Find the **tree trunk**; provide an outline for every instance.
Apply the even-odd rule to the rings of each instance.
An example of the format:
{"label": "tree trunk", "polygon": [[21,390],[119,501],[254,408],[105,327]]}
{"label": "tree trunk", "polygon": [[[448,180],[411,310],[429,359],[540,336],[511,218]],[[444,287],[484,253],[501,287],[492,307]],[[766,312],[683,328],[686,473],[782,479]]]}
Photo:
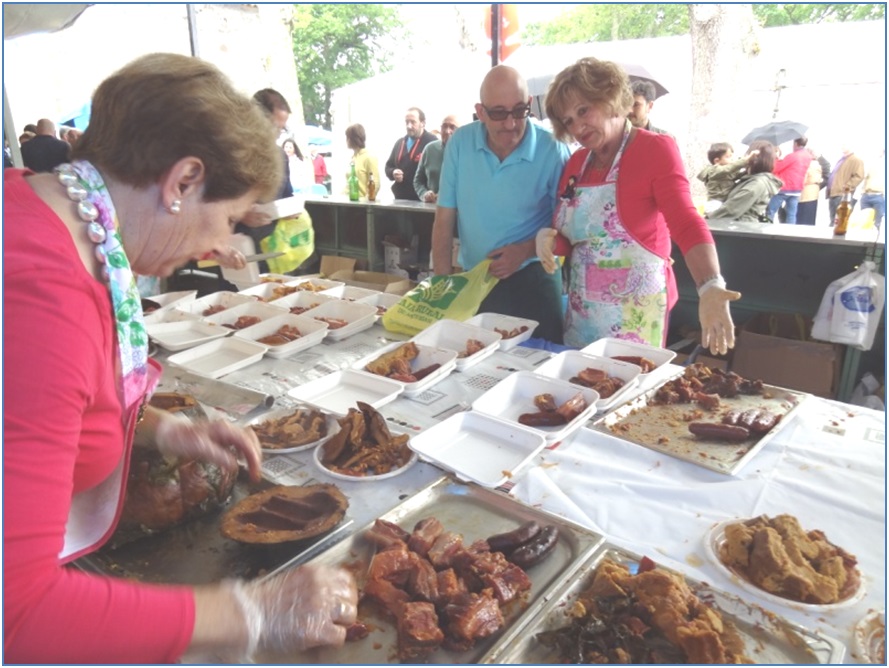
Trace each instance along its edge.
{"label": "tree trunk", "polygon": [[750,62],[758,53],[757,24],[750,4],[689,4],[688,8],[692,54],[692,83],[688,138],[684,160],[688,170],[694,197],[705,197],[705,186],[695,176],[707,163],[707,151],[712,143],[725,141],[733,146],[737,157],[747,149],[740,142],[741,137],[729,136],[729,128],[746,127],[742,122],[748,117],[743,99],[738,99],[736,90],[749,90],[747,83]]}

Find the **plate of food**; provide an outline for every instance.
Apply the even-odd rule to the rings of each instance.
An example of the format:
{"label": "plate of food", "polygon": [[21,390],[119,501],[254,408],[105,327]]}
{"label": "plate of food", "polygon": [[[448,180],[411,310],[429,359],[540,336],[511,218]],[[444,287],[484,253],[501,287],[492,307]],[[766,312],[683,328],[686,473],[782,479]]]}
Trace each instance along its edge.
{"label": "plate of food", "polygon": [[886,649],[885,645],[886,639],[885,611],[870,611],[856,624],[853,635],[855,646],[855,654],[858,659],[871,664],[886,665]]}
{"label": "plate of food", "polygon": [[396,380],[404,384],[404,395],[414,397],[444,378],[456,367],[456,351],[418,344],[412,341],[403,343],[397,342],[388,345],[357,361],[352,368],[358,371]]}
{"label": "plate of food", "polygon": [[252,296],[229,291],[219,291],[196,299],[190,302],[178,305],[177,308],[202,317],[208,317],[240,304],[255,302],[256,298]]}
{"label": "plate of food", "polygon": [[674,351],[637,342],[614,338],[602,338],[581,349],[583,353],[609,358],[630,363],[640,367],[639,381],[640,385],[645,385],[649,379],[650,375],[670,363],[676,356],[676,352]]}
{"label": "plate of food", "polygon": [[441,319],[420,333],[413,337],[413,341],[420,344],[453,350],[457,352],[456,371],[462,371],[467,369],[498,351],[502,335],[489,329],[470,324],[449,319]]}
{"label": "plate of food", "polygon": [[378,292],[378,291],[371,295],[363,297],[358,301],[374,306],[377,310],[377,320],[385,314],[387,310],[396,304],[402,299],[402,295],[392,293]]}
{"label": "plate of food", "polygon": [[384,417],[373,407],[363,402],[357,402],[357,408],[350,408],[346,416],[339,419],[340,430],[332,437],[315,449],[313,454],[315,463],[325,474],[337,479],[356,482],[387,479],[402,474],[416,462],[419,456],[408,447],[409,435],[405,433],[393,434]]}
{"label": "plate of food", "polygon": [[300,291],[323,292],[330,290],[334,290],[345,285],[343,281],[337,281],[315,277],[298,278],[293,285]]}
{"label": "plate of food", "polygon": [[530,339],[539,323],[533,320],[493,313],[482,313],[469,318],[465,322],[497,333],[501,335],[499,346],[501,350],[509,350]]}
{"label": "plate of food", "polygon": [[350,302],[337,299],[328,301],[303,313],[304,317],[314,318],[328,324],[328,340],[337,341],[369,328],[374,325],[376,318],[376,309],[373,305],[356,302]]}
{"label": "plate of food", "polygon": [[312,407],[296,407],[275,409],[248,422],[259,440],[264,454],[286,454],[308,450],[321,444],[339,432],[340,426],[337,417]]}
{"label": "plate of food", "polygon": [[251,296],[263,302],[272,302],[292,294],[299,292],[297,285],[299,281],[291,277],[291,280],[287,282],[279,282],[267,281],[251,287],[241,290],[239,294]]}
{"label": "plate of food", "polygon": [[329,301],[336,301],[337,298],[324,294],[308,291],[298,291],[275,300],[269,303],[276,306],[287,309],[291,314],[300,315],[311,309]]}
{"label": "plate of food", "polygon": [[174,308],[192,302],[196,299],[197,290],[187,290],[183,291],[179,291],[163,293],[146,298],[142,298],[142,306],[143,314],[146,315],[159,311],[163,311]]}
{"label": "plate of food", "polygon": [[848,607],[863,599],[865,590],[855,556],[829,541],[821,530],[804,530],[798,519],[787,513],[772,518],[764,515],[749,519],[731,520],[719,523],[710,530],[705,541],[708,552],[714,563],[735,582],[745,589],[778,605],[825,611]]}
{"label": "plate of food", "polygon": [[267,355],[273,358],[281,358],[289,356],[319,343],[323,340],[327,333],[329,327],[326,323],[302,316],[291,314],[281,311],[279,315],[263,320],[256,324],[236,332],[234,336],[240,338],[255,341],[268,346]]}
{"label": "plate of food", "polygon": [[253,299],[249,302],[238,304],[230,307],[221,312],[205,317],[204,321],[220,325],[231,330],[244,330],[266,320],[279,316],[287,312],[282,308]]}
{"label": "plate of food", "polygon": [[797,625],[765,609],[662,566],[647,557],[637,555],[606,543],[582,566],[581,573],[559,591],[553,593],[525,626],[504,639],[489,662],[503,664],[598,664],[603,663],[692,665],[750,663],[777,664],[841,664],[846,651],[842,642]]}
{"label": "plate of food", "polygon": [[588,354],[573,350],[564,351],[549,359],[536,369],[536,373],[544,376],[563,379],[575,384],[596,390],[600,398],[596,403],[597,411],[602,412],[609,410],[626,398],[631,390],[636,387],[641,370],[637,365],[610,358],[606,358]]}

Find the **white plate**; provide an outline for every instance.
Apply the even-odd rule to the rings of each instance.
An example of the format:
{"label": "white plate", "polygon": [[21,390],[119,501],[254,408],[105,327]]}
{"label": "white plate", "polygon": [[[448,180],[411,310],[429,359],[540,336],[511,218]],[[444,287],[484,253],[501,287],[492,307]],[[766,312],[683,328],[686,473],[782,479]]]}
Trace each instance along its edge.
{"label": "white plate", "polygon": [[[324,474],[341,481],[358,482],[367,482],[385,480],[400,475],[412,467],[420,459],[415,451],[411,457],[404,466],[386,473],[377,475],[357,475],[353,476],[329,470],[321,461],[321,454],[324,447],[316,447],[313,453],[313,459],[315,464]],[[403,432],[398,432],[390,427],[390,430],[393,435],[397,435]],[[410,447],[410,440],[408,444]]]}
{"label": "white plate", "polygon": [[209,323],[186,314],[190,317],[177,321],[146,325],[146,330],[150,338],[154,340],[158,345],[170,351],[181,351],[231,334],[231,330],[216,324]]}
{"label": "white plate", "polygon": [[[488,357],[498,350],[502,336],[494,331],[470,324],[449,319],[441,319],[411,339],[417,343],[457,351],[456,369],[461,372]],[[459,354],[466,351],[467,341],[471,339],[479,340],[484,345],[482,349],[470,356],[461,358]]]}
{"label": "white plate", "polygon": [[228,291],[220,291],[197,299],[192,302],[180,305],[179,308],[200,317],[212,317],[203,315],[204,311],[216,306],[222,306],[226,309],[233,307],[240,304],[255,302],[255,297],[234,292]]}
{"label": "white plate", "polygon": [[382,293],[379,291],[344,284],[344,285],[326,291],[324,293],[345,301],[356,301],[367,302],[367,300],[377,295]]}
{"label": "white plate", "polygon": [[322,303],[317,307],[303,313],[303,317],[318,318],[333,318],[345,321],[349,324],[339,328],[328,328],[328,340],[338,341],[371,327],[375,323],[376,308],[370,305],[356,302],[346,302],[338,299]]}
{"label": "white plate", "polygon": [[481,313],[465,321],[468,324],[475,325],[491,331],[497,329],[504,330],[508,332],[523,327],[527,327],[526,331],[509,338],[501,338],[500,349],[505,351],[514,348],[530,338],[538,325],[538,321],[493,313]]}
{"label": "white plate", "polygon": [[256,298],[264,302],[273,302],[284,297],[297,292],[295,285],[299,281],[290,276],[291,280],[287,282],[266,282],[241,290],[239,294],[251,296]]}
{"label": "white plate", "polygon": [[624,385],[609,397],[599,399],[596,404],[598,413],[609,410],[620,403],[637,384],[641,369],[636,365],[621,361],[587,354],[573,350],[569,350],[552,357],[534,371],[541,375],[568,381],[582,371],[591,368],[603,371],[610,376],[624,381]]}
{"label": "white plate", "polygon": [[[430,373],[423,378],[415,382],[397,381],[404,383],[404,396],[415,396],[444,378],[455,368],[456,357],[457,353],[455,351],[417,344],[418,356],[410,362],[411,370],[418,371],[434,364],[440,364],[439,368]],[[365,369],[366,366],[383,355],[396,350],[407,343],[405,342],[394,342],[355,362],[351,367],[362,373],[382,377]]]}
{"label": "white plate", "polygon": [[209,316],[204,317],[204,321],[216,324],[221,325],[233,331],[237,331],[232,326],[241,316],[256,317],[264,321],[287,313],[282,307],[276,306],[259,301],[251,297],[250,301],[233,306],[219,313]]}
{"label": "white plate", "polygon": [[196,298],[197,290],[188,290],[186,291],[180,291],[164,293],[148,297],[147,299],[159,304],[160,308],[150,313],[156,313],[159,311],[165,311],[187,303],[193,302]]}
{"label": "white plate", "polygon": [[347,369],[337,371],[289,390],[288,395],[302,402],[316,407],[326,412],[341,416],[345,416],[350,408],[355,407],[358,400],[364,402],[376,409],[394,400],[404,389],[404,384],[390,379]]}
{"label": "white plate", "polygon": [[855,646],[855,653],[858,659],[868,663],[886,665],[885,650],[886,632],[884,611],[873,611],[866,615],[856,624],[853,634]]}
{"label": "white plate", "polygon": [[303,291],[324,292],[344,286],[345,282],[326,279],[315,277],[304,277],[302,278],[297,278],[295,285]]}
{"label": "white plate", "polygon": [[171,364],[185,368],[195,373],[215,379],[260,360],[266,351],[266,346],[253,342],[232,337],[228,337],[209,342],[188,350],[171,355],[167,360]]}
{"label": "white plate", "polygon": [[[527,428],[542,434],[548,442],[561,441],[595,415],[598,393],[591,389],[580,387],[559,379],[548,378],[526,371],[520,371],[512,374],[486,392],[473,402],[472,409]],[[556,426],[536,426],[522,425],[518,421],[519,416],[525,413],[534,413],[538,411],[534,403],[534,397],[544,393],[552,394],[557,407],[575,396],[578,392],[582,393],[588,406],[569,423]]]}
{"label": "white plate", "polygon": [[150,336],[150,327],[157,324],[166,323],[179,322],[184,320],[201,321],[201,316],[189,312],[176,307],[168,309],[161,309],[148,314],[144,316],[144,322]]}
{"label": "white plate", "polygon": [[279,345],[275,345],[259,342],[268,347],[266,354],[273,358],[283,358],[322,342],[328,331],[328,324],[313,319],[288,313],[282,314],[269,318],[255,325],[235,332],[234,337],[255,341],[275,333],[280,328],[285,325],[296,327],[302,335],[298,339]]}
{"label": "white plate", "polygon": [[307,291],[299,291],[275,300],[269,303],[271,304],[286,309],[291,312],[294,307],[305,309],[299,313],[293,313],[296,315],[303,315],[305,311],[318,306],[329,301],[336,301],[336,298],[329,295]]}
{"label": "white plate", "polygon": [[800,610],[829,611],[850,607],[860,601],[865,595],[863,576],[859,582],[859,587],[853,595],[841,601],[831,604],[816,604],[804,603],[776,595],[762,589],[722,562],[719,556],[719,548],[725,541],[725,529],[727,525],[745,521],[741,518],[718,523],[711,529],[705,537],[705,546],[708,554],[715,565],[732,581],[746,590],[763,598],[774,604],[792,607]]}
{"label": "white plate", "polygon": [[[335,415],[330,414],[326,414],[327,434],[320,439],[297,446],[285,448],[262,448],[262,452],[268,455],[286,454],[304,451],[320,445],[336,434],[340,431],[340,426],[339,421]],[[247,426],[255,426],[286,417],[294,414],[300,407],[292,408],[281,408],[273,410],[248,422]]]}
{"label": "white plate", "polygon": [[505,483],[546,446],[546,440],[539,432],[473,411],[456,414],[415,436],[410,440],[410,447],[425,459],[455,473],[461,478],[489,488],[495,488]]}
{"label": "white plate", "polygon": [[641,385],[653,373],[676,358],[676,352],[671,350],[656,347],[645,344],[613,338],[602,338],[581,349],[581,352],[603,357],[610,358],[617,356],[628,356],[635,357],[640,356],[648,359],[656,365],[655,369],[647,373],[639,373],[639,381]]}
{"label": "white plate", "polygon": [[392,293],[376,292],[371,296],[358,300],[362,303],[370,304],[376,307],[377,311],[377,320],[390,308],[396,304],[402,299],[402,295]]}

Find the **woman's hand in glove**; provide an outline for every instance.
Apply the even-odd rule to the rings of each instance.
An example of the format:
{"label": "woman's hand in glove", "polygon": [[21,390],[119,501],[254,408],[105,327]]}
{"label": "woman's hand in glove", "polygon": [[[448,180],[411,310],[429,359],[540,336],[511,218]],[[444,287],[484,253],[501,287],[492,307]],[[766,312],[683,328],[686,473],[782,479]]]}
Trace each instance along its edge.
{"label": "woman's hand in glove", "polygon": [[729,309],[729,302],[740,299],[741,293],[734,291],[728,290],[718,285],[710,285],[699,297],[699,317],[702,330],[702,345],[714,354],[724,354],[730,349],[734,347],[735,341],[734,328]]}
{"label": "woman's hand in glove", "polygon": [[261,476],[261,446],[254,432],[250,429],[238,427],[224,420],[199,421],[193,422],[184,416],[164,415],[156,428],[155,436],[158,449],[163,455],[188,458],[211,463],[230,470],[237,467],[236,454],[242,455],[246,462],[251,479],[258,481]]}
{"label": "woman's hand in glove", "polygon": [[249,660],[256,651],[281,654],[321,646],[341,646],[346,640],[346,627],[354,623],[357,617],[358,592],[353,575],[348,570],[322,565],[306,565],[285,572],[277,577],[255,582],[229,581],[234,596],[240,605],[249,631],[249,638],[246,654]]}
{"label": "woman's hand in glove", "polygon": [[554,253],[555,239],[557,232],[554,228],[543,228],[538,231],[535,242],[536,248],[536,254],[545,270],[552,275],[558,267]]}

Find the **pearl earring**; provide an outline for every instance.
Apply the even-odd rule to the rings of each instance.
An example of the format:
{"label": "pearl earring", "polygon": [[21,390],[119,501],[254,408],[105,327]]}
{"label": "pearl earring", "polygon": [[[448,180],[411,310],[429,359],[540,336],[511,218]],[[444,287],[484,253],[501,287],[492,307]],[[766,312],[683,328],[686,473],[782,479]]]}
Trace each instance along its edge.
{"label": "pearl earring", "polygon": [[181,200],[176,199],[170,204],[169,208],[169,212],[174,215],[179,214],[181,210]]}

